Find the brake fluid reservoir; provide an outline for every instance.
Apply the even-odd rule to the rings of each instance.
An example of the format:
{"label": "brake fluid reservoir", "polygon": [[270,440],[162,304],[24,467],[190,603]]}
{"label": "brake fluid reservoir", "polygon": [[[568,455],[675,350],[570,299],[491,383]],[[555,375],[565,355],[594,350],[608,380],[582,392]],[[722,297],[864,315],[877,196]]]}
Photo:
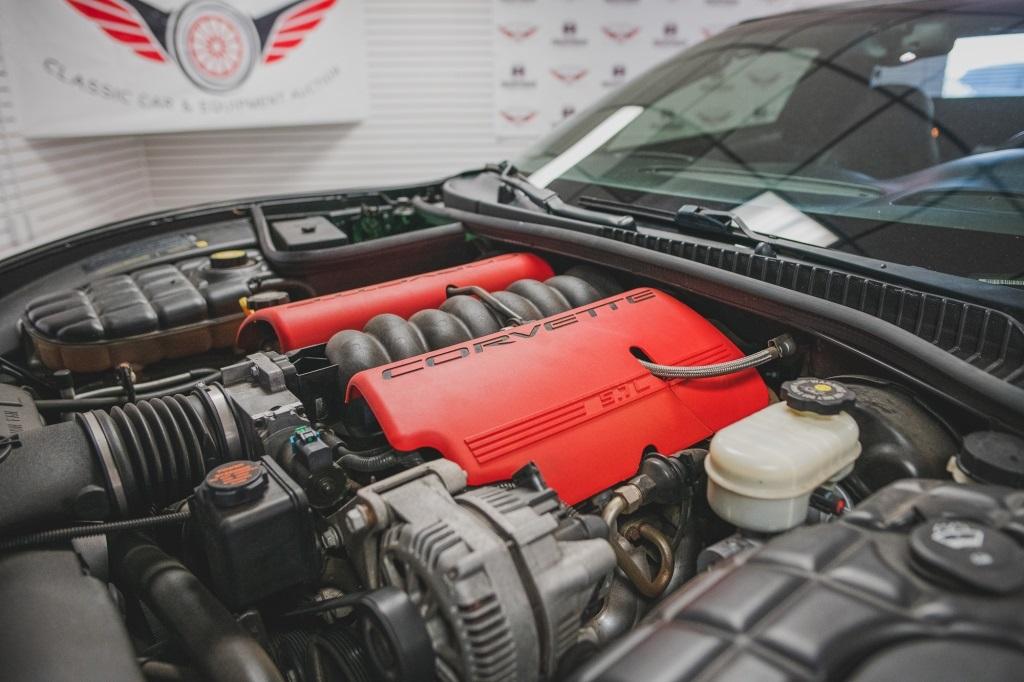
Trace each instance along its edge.
{"label": "brake fluid reservoir", "polygon": [[849,473],[861,451],[858,427],[854,419],[844,410],[854,403],[854,392],[838,382],[805,378],[782,384],[783,401],[773,404],[720,430],[712,439],[705,465],[708,476],[708,498],[711,507],[720,517],[739,528],[762,532],[779,532],[799,525],[806,520],[811,493],[822,484],[841,479]]}

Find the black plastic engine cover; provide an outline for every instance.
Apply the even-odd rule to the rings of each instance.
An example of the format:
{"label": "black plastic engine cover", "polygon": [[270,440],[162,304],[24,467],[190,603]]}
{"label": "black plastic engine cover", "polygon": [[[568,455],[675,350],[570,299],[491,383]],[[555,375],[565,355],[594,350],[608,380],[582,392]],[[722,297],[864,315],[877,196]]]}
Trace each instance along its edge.
{"label": "black plastic engine cover", "polygon": [[914,479],[897,482],[878,492],[840,522],[797,529],[718,566],[664,602],[646,624],[600,656],[577,675],[578,682],[716,680],[996,680],[1019,679],[1024,666],[1024,495],[1001,487],[969,486]]}

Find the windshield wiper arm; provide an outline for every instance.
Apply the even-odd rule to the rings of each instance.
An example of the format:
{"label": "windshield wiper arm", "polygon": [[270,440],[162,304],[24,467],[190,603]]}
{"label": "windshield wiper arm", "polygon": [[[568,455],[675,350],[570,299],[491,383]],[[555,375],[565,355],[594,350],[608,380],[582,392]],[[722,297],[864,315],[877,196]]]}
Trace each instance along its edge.
{"label": "windshield wiper arm", "polygon": [[498,198],[499,203],[507,204],[515,200],[517,192],[550,215],[567,218],[604,226],[623,229],[636,229],[635,218],[631,215],[611,215],[607,213],[571,205],[565,201],[553,190],[536,186],[520,174],[512,165],[506,162],[495,166],[488,166],[486,170],[496,173],[501,186]]}
{"label": "windshield wiper arm", "polygon": [[598,210],[602,209],[620,211],[637,218],[646,218],[659,222],[672,224],[676,228],[709,233],[719,236],[730,236],[739,234],[756,243],[764,243],[772,237],[755,233],[744,220],[731,211],[718,210],[694,204],[686,204],[673,211],[663,209],[637,206],[622,202],[592,197],[581,197],[580,203]]}
{"label": "windshield wiper arm", "polygon": [[681,227],[692,227],[696,229],[717,230],[721,233],[732,234],[738,232],[754,242],[764,242],[765,236],[754,232],[743,219],[733,212],[729,211],[712,209],[692,204],[687,204],[682,206],[675,212],[674,223]]}

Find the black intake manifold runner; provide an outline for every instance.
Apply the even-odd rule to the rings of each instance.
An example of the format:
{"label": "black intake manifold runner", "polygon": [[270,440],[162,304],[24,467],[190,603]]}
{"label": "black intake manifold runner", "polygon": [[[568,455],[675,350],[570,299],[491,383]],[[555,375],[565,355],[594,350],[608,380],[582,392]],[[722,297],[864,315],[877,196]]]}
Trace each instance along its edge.
{"label": "black intake manifold runner", "polygon": [[325,353],[329,361],[338,367],[340,386],[344,391],[353,376],[362,371],[491,334],[512,323],[539,319],[591,303],[621,291],[620,287],[608,278],[588,268],[578,267],[542,282],[530,279],[514,281],[507,290],[491,293],[479,292],[477,296],[454,292],[438,309],[427,309],[417,312],[407,320],[397,315],[385,313],[371,318],[361,331],[351,329],[338,332],[327,343]]}

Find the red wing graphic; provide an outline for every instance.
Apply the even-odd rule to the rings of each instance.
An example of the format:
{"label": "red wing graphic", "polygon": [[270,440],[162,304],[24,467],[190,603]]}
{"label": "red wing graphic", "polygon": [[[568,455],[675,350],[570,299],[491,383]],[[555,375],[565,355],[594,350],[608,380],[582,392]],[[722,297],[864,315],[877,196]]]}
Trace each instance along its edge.
{"label": "red wing graphic", "polygon": [[499,32],[510,39],[516,42],[521,42],[527,39],[536,33],[538,29],[538,26],[516,24],[518,25],[502,25],[498,27]]}
{"label": "red wing graphic", "polygon": [[264,40],[263,61],[268,64],[282,59],[300,44],[322,21],[326,12],[336,4],[336,0],[306,0],[290,6],[276,18],[268,37]]}
{"label": "red wing graphic", "polygon": [[500,114],[506,121],[514,125],[524,125],[532,121],[537,115],[537,111],[521,112],[500,111]]}
{"label": "red wing graphic", "polygon": [[578,81],[585,77],[588,73],[588,69],[578,68],[563,68],[561,69],[552,69],[551,73],[559,80],[566,83],[573,83]]}
{"label": "red wing graphic", "polygon": [[602,30],[608,37],[617,42],[623,43],[633,38],[641,31],[639,26],[630,27],[618,26],[605,26]]}
{"label": "red wing graphic", "polygon": [[65,0],[81,14],[92,21],[105,33],[114,40],[129,47],[140,57],[157,62],[164,62],[169,59],[164,48],[140,13],[128,3],[122,0]]}

